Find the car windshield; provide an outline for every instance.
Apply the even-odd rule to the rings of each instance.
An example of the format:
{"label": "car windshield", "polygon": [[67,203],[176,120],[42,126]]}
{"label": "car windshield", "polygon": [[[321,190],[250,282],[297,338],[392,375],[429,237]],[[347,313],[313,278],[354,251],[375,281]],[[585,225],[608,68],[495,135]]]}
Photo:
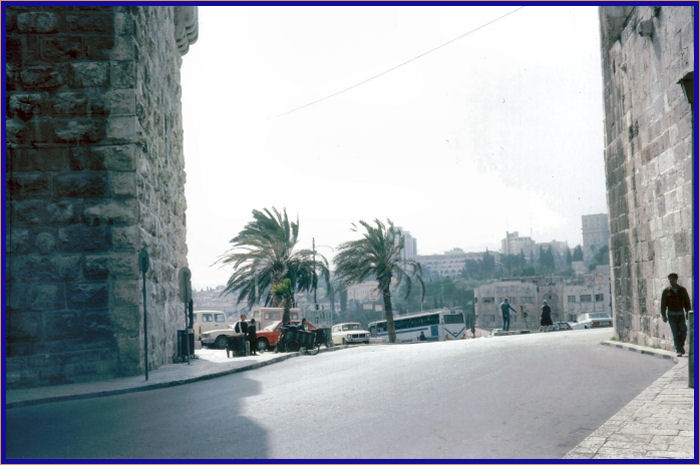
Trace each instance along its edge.
{"label": "car windshield", "polygon": [[281,320],[277,320],[272,322],[262,329],[264,331],[274,331],[276,330],[278,325],[280,324]]}
{"label": "car windshield", "polygon": [[345,324],[342,326],[342,330],[345,331],[361,330],[361,327],[359,323],[354,323],[350,324]]}
{"label": "car windshield", "polygon": [[608,314],[606,313],[593,313],[589,315],[592,318],[606,318],[604,319],[610,318]]}

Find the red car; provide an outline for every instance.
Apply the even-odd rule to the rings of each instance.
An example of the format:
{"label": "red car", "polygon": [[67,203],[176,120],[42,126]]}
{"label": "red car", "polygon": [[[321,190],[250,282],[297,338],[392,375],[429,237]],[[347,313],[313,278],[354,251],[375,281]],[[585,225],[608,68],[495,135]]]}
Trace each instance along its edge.
{"label": "red car", "polygon": [[[281,325],[281,321],[274,321],[267,326],[256,333],[256,349],[259,351],[268,350],[275,347],[279,341],[280,333],[279,328]],[[307,327],[310,331],[316,329],[316,327],[310,323],[306,322]],[[300,324],[300,321],[291,321],[290,324]]]}

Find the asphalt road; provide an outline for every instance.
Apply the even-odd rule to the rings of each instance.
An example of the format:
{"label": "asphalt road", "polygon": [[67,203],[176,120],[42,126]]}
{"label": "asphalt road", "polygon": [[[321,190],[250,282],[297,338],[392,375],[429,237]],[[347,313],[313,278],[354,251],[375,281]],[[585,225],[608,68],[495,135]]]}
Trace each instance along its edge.
{"label": "asphalt road", "polygon": [[599,341],[611,338],[611,330],[599,329],[393,346],[373,345],[297,358],[251,371],[171,388],[111,397],[54,403],[6,410],[6,456],[10,458],[232,459],[241,458],[274,459],[461,459],[560,458],[673,365],[671,361],[600,345]]}

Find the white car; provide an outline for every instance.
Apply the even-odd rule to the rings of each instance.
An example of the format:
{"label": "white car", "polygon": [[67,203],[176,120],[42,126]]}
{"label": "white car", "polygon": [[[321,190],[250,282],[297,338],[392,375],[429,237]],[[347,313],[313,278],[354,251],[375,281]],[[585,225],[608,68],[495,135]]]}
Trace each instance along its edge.
{"label": "white car", "polygon": [[354,322],[346,322],[348,323],[343,323],[332,326],[331,332],[331,336],[333,344],[342,344],[363,343],[368,344],[370,335],[369,331],[362,329],[360,323]]}
{"label": "white car", "polygon": [[604,312],[597,312],[593,313],[583,313],[578,315],[576,323],[570,323],[572,329],[584,329],[606,327],[614,326],[613,325],[612,319],[608,313]]}

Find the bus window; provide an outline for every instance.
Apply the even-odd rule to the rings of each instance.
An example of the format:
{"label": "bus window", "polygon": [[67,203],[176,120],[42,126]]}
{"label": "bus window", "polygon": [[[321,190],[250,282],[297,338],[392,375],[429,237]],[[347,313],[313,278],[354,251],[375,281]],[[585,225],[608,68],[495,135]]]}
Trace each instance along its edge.
{"label": "bus window", "polygon": [[459,324],[464,323],[464,316],[461,312],[457,314],[445,314],[444,317],[444,323],[447,324],[453,324],[457,323]]}

